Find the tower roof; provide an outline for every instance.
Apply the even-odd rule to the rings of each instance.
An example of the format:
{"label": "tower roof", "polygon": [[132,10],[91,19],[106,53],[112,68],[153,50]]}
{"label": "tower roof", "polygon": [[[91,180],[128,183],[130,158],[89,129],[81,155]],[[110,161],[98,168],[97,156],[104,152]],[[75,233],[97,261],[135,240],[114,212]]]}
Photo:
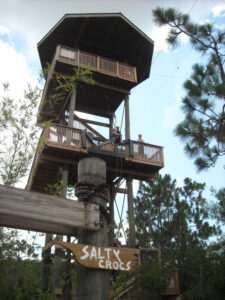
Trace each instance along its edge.
{"label": "tower roof", "polygon": [[137,68],[137,81],[139,83],[148,78],[150,71],[154,42],[122,14],[120,13],[93,13],[89,14],[65,14],[58,22],[42,39],[38,44],[38,50],[42,66],[44,68],[47,62],[51,63],[57,45],[59,44],[91,53],[134,66]]}

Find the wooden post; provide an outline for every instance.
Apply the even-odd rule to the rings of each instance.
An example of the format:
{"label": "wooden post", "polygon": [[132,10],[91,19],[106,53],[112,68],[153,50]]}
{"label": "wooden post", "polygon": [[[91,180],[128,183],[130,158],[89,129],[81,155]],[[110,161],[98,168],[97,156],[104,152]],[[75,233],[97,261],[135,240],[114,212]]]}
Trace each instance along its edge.
{"label": "wooden post", "polygon": [[129,104],[129,96],[127,96],[129,95],[125,96],[125,101],[124,99],[125,103],[125,138],[126,140],[130,140],[130,119]]}
{"label": "wooden post", "polygon": [[[128,212],[129,232],[129,246],[131,247],[135,247],[135,234],[134,215],[134,209],[133,192],[132,177],[128,177],[127,180],[128,201]],[[125,98],[125,137],[128,143],[131,143],[130,142],[130,121],[129,102],[129,97],[128,94]],[[129,157],[130,156],[129,145],[130,144],[127,144],[126,147],[126,153]]]}
{"label": "wooden post", "polygon": [[135,231],[134,214],[134,207],[133,194],[133,190],[132,177],[128,177],[127,180],[128,201],[128,213],[129,231],[129,247],[134,248],[136,244],[135,239]]}
{"label": "wooden post", "polygon": [[109,122],[109,138],[111,141],[112,135],[113,124],[113,120],[114,116],[112,115],[110,115]]}
{"label": "wooden post", "polygon": [[115,224],[114,219],[114,202],[116,193],[113,190],[113,183],[111,186],[110,195],[109,212],[109,220],[110,218],[109,227],[110,225],[109,232],[109,244],[110,246],[114,246],[114,228]]}
{"label": "wooden post", "polygon": [[76,83],[73,87],[72,92],[72,94],[69,107],[69,115],[68,126],[70,127],[74,127],[73,125],[74,119],[74,115],[76,103],[77,90],[77,86]]}
{"label": "wooden post", "polygon": [[[45,292],[49,290],[49,283],[50,265],[50,255],[51,249],[48,249],[43,255],[42,273],[42,288],[43,292]],[[45,237],[45,247],[52,239],[52,235],[50,234],[46,234]]]}
{"label": "wooden post", "polygon": [[[61,256],[62,252],[61,249],[56,248],[58,249],[55,249],[55,256],[53,270],[53,294],[55,294],[55,289],[60,287],[60,283],[62,276],[62,267]],[[74,128],[74,115],[76,102],[77,88],[76,84],[75,83],[72,89],[72,93],[70,102],[69,107],[69,114],[68,127]],[[68,177],[69,175],[68,166],[64,165],[62,169],[62,174],[63,188],[61,194],[62,197],[65,197],[66,195],[68,183]],[[59,242],[63,240],[63,236],[58,234],[56,238]],[[67,240],[70,241],[70,237],[68,235]],[[72,142],[72,131],[71,133],[71,137],[70,138]]]}
{"label": "wooden post", "polygon": [[[78,182],[76,192],[80,200],[85,200],[86,202],[97,203],[101,206],[100,211],[105,213],[100,214],[100,228],[96,233],[92,233],[81,229],[78,235],[79,244],[80,243],[96,246],[108,246],[108,227],[106,203],[107,198],[109,198],[107,188],[103,188],[106,182],[106,162],[98,158],[92,157],[90,158],[85,158],[79,161],[78,166]],[[77,267],[77,300],[104,300],[109,299],[109,273],[107,270],[93,269],[86,268],[79,265]],[[90,194],[91,190],[92,192],[94,186],[95,188],[94,192]],[[79,193],[79,184],[82,192]]]}
{"label": "wooden post", "polygon": [[[62,274],[61,268],[62,270],[61,263],[61,259],[62,253],[61,249],[57,248],[55,250],[54,264],[53,267],[53,294],[55,293],[55,289],[60,287],[60,283],[62,276],[61,272]],[[66,195],[67,188],[68,184],[68,168],[67,166],[63,166],[62,173],[62,180],[63,184],[61,194],[62,197],[65,197]],[[61,235],[57,235],[56,238],[58,241],[62,241],[63,240],[63,236]]]}

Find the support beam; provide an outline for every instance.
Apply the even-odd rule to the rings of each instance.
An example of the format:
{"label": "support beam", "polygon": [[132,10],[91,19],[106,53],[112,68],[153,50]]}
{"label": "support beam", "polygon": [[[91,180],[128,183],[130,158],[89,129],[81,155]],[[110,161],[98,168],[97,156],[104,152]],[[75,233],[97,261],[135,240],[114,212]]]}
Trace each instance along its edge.
{"label": "support beam", "polygon": [[109,90],[117,92],[122,94],[129,95],[130,93],[130,91],[125,89],[117,88],[117,87],[105,84],[95,81],[94,80],[94,85],[102,88],[109,89]]}
{"label": "support beam", "polygon": [[77,228],[84,228],[87,230],[97,231],[99,227],[99,205],[87,204],[77,201],[69,201],[65,199],[40,193],[31,192],[11,187],[0,185],[0,226],[3,226],[21,229],[37,231],[42,232],[55,233],[74,236],[76,234]]}
{"label": "support beam", "polygon": [[[134,214],[134,210],[133,191],[133,186],[132,181],[133,181],[131,176],[130,175],[127,179],[127,183],[128,201],[128,212],[129,232],[129,246],[131,247],[135,247],[136,242],[135,241],[135,233]],[[130,141],[130,121],[129,102],[129,96],[126,96],[125,99],[125,136],[126,140]],[[126,155],[129,156],[130,156],[130,150],[128,145],[126,145]]]}
{"label": "support beam", "polygon": [[[47,292],[49,289],[50,288],[49,283],[50,268],[51,254],[51,249],[48,249],[47,251],[43,253],[42,273],[42,288],[43,292]],[[52,240],[52,235],[50,234],[46,234],[45,237],[45,246],[51,242]]]}
{"label": "support beam", "polygon": [[126,140],[130,140],[130,119],[129,104],[129,97],[128,95],[126,96],[124,102],[125,100],[125,138]]}
{"label": "support beam", "polygon": [[59,121],[64,113],[65,115],[65,111],[67,104],[68,106],[68,102],[70,101],[72,95],[72,91],[70,91],[66,99],[66,100],[62,106],[62,107],[59,114],[56,114],[56,116],[58,116]]}
{"label": "support beam", "polygon": [[81,121],[86,124],[87,123],[88,123],[99,126],[106,127],[108,128],[110,125],[106,123],[96,121],[92,120],[85,119],[81,118],[83,119],[80,118],[80,122]]}
{"label": "support beam", "polygon": [[115,225],[114,216],[114,203],[116,194],[113,189],[113,187],[112,185],[110,191],[110,195],[109,212],[109,220],[110,218],[109,225],[109,246],[114,246],[114,229]]}
{"label": "support beam", "polygon": [[[55,289],[61,287],[62,271],[61,252],[62,252],[61,249],[57,249],[59,248],[55,249],[55,255],[53,267],[52,289],[52,290],[54,294]],[[60,196],[63,198],[66,197],[67,188],[68,184],[68,176],[69,174],[67,165],[64,165],[62,169],[62,174],[61,178],[62,182],[62,188]],[[57,235],[56,238],[59,241],[63,241],[63,235]],[[71,105],[74,106],[74,103]],[[72,109],[72,113],[73,115],[73,111]],[[71,124],[72,126],[74,125],[72,124]]]}
{"label": "support beam", "polygon": [[86,126],[86,128],[93,132],[96,136],[100,137],[102,140],[106,141],[106,138],[103,136],[92,127],[86,123],[80,118],[75,114],[74,116],[75,120],[78,120],[80,122],[85,126]]}
{"label": "support beam", "polygon": [[[107,215],[106,200],[109,200],[107,195],[108,193],[106,185],[106,162],[98,158],[93,157],[89,158],[85,158],[79,161],[78,168],[78,182],[76,192],[80,200],[84,200],[89,203],[99,203],[101,214],[100,219],[101,225],[99,230],[95,233],[90,233],[84,230],[78,232],[78,237],[79,243],[96,246],[108,247],[108,226]],[[108,270],[90,269],[77,265],[77,300],[104,300],[109,299],[109,274]],[[79,185],[81,189],[79,193]],[[93,193],[92,191],[94,185]]]}
{"label": "support beam", "polygon": [[134,207],[133,192],[132,177],[128,177],[127,180],[128,201],[128,214],[129,232],[129,247],[133,248],[136,246],[135,235],[135,231],[134,214]]}
{"label": "support beam", "polygon": [[69,116],[68,125],[69,127],[73,127],[74,117],[74,113],[76,104],[77,90],[77,86],[75,83],[72,89],[72,94],[69,107]]}
{"label": "support beam", "polygon": [[114,192],[116,193],[127,194],[127,189],[125,188],[120,188],[116,187],[115,189],[114,187]]}
{"label": "support beam", "polygon": [[109,138],[111,141],[112,137],[112,133],[113,125],[114,115],[110,115],[109,120]]}

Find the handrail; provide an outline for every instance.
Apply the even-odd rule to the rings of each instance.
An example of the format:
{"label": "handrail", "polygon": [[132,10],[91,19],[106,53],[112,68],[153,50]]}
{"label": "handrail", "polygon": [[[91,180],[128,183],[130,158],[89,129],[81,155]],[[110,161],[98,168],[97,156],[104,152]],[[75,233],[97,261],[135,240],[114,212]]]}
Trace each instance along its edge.
{"label": "handrail", "polygon": [[133,158],[136,160],[143,161],[147,162],[147,161],[151,162],[155,164],[163,165],[164,164],[163,153],[163,148],[159,146],[149,144],[142,142],[136,141],[132,141],[133,145]]}
{"label": "handrail", "polygon": [[109,75],[133,82],[137,82],[136,73],[136,68],[132,66],[122,63],[106,58],[71,48],[60,45],[58,44],[56,54],[57,52],[56,60],[63,62],[68,63],[72,65],[81,67],[88,68],[92,71],[97,71],[97,72]]}
{"label": "handrail", "polygon": [[[84,146],[83,144],[84,142],[82,138],[82,129],[72,128],[62,125],[54,124],[49,127],[45,128],[45,134],[46,144],[53,144],[57,147],[69,148],[70,149],[72,148],[78,151],[82,150]],[[158,166],[164,166],[163,153],[163,148],[159,146],[149,144],[136,141],[130,141],[130,145],[132,145],[132,155],[126,158],[137,162],[142,163],[152,164]],[[100,149],[103,149],[107,151],[113,151],[113,145],[109,142],[103,142],[99,141],[99,145]],[[85,148],[90,148],[93,144],[87,139],[85,139]],[[126,153],[125,147],[121,147],[117,150],[121,153]]]}

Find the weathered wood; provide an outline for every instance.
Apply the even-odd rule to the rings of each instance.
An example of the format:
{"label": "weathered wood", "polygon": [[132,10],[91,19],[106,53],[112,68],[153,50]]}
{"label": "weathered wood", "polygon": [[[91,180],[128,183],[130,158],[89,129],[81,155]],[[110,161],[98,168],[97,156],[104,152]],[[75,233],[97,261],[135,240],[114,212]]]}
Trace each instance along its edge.
{"label": "weathered wood", "polygon": [[129,246],[131,247],[135,247],[136,243],[135,238],[135,231],[134,214],[134,207],[133,190],[133,181],[131,176],[130,175],[127,179],[127,183],[128,199],[128,214],[129,232]]}
{"label": "weathered wood", "polygon": [[[55,252],[54,262],[53,266],[52,275],[52,287],[53,291],[60,286],[62,278],[62,270],[61,253],[61,249],[56,249]],[[68,178],[69,174],[68,167],[67,165],[63,165],[62,170],[61,178],[62,182],[62,189],[60,195],[60,197],[64,198],[66,197],[68,182]],[[75,107],[73,96],[72,96],[70,104],[70,114],[72,114],[73,116],[74,110],[74,105]],[[62,241],[63,241],[63,235],[56,235],[56,239]],[[70,122],[72,122],[68,125],[73,126],[72,118],[68,121]],[[73,89],[73,93],[74,95],[74,91]]]}
{"label": "weathered wood", "polygon": [[116,193],[114,191],[111,184],[110,192],[110,196],[109,209],[109,246],[114,246],[115,239],[114,234],[115,225],[114,214],[114,204]]}
{"label": "weathered wood", "polygon": [[79,201],[72,201],[54,196],[33,192],[31,192],[11,187],[0,185],[0,226],[12,227],[22,229],[61,234],[68,235],[74,235],[77,228],[83,228],[94,231],[98,230],[99,218],[99,206],[94,204],[85,204]]}
{"label": "weathered wood", "polygon": [[99,126],[106,127],[108,128],[110,125],[106,123],[96,121],[87,119],[80,118],[80,122],[81,121],[86,124],[87,123],[88,123]]}
{"label": "weathered wood", "polygon": [[116,193],[127,194],[127,188],[121,188],[117,187],[115,188],[114,189],[115,194]]}
{"label": "weathered wood", "polygon": [[[109,299],[109,273],[107,270],[89,269],[85,268],[78,264],[77,269],[77,299],[80,300],[104,300]],[[86,190],[81,198],[86,196],[87,198],[89,192],[88,187],[88,183],[97,186],[95,187],[101,186],[106,184],[106,162],[98,158],[92,157],[88,158],[85,158],[79,161],[78,168],[78,184],[86,184],[87,186]],[[85,230],[78,230],[78,240],[80,244],[90,244],[94,246],[108,247],[108,221],[105,214],[101,213],[100,218],[101,226],[97,232],[88,232]],[[97,193],[89,195],[87,202],[89,203],[98,203],[101,207],[101,212],[103,211],[107,212],[107,203],[108,201],[105,197],[107,197],[106,193],[104,198]]]}
{"label": "weathered wood", "polygon": [[140,250],[138,249],[125,248],[107,247],[101,247],[89,245],[79,244],[73,244],[54,240],[47,245],[43,250],[44,251],[48,250],[51,247],[56,244],[60,245],[65,248],[71,251],[79,264],[87,268],[102,269],[110,270],[127,271],[133,272],[139,264]]}
{"label": "weathered wood", "polygon": [[99,56],[99,57],[90,53],[85,52],[63,46],[57,46],[57,50],[58,54],[55,59],[60,62],[74,66],[88,68],[92,71],[96,71],[100,73],[108,75],[122,79],[132,82],[136,82],[135,73],[135,67],[127,65],[123,63],[118,62]]}
{"label": "weathered wood", "polygon": [[106,138],[103,136],[91,126],[83,121],[83,119],[79,118],[75,113],[74,116],[75,120],[77,120],[83,124],[83,125],[97,136],[101,138],[101,139],[106,141]]}
{"label": "weathered wood", "polygon": [[76,104],[77,90],[77,86],[78,85],[74,84],[72,90],[72,94],[69,107],[69,115],[68,126],[70,127],[74,127],[73,125],[74,119],[74,115]]}
{"label": "weathered wood", "polygon": [[112,138],[112,134],[113,124],[114,117],[112,114],[109,118],[109,140],[113,139]]}
{"label": "weathered wood", "polygon": [[[129,232],[129,246],[131,247],[135,247],[136,242],[135,241],[135,233],[134,214],[134,208],[133,191],[132,178],[130,175],[127,179],[128,200],[128,212]],[[125,100],[125,136],[126,140],[130,141],[130,120],[129,101],[129,96],[126,96],[124,102]],[[132,154],[128,145],[126,145],[126,155],[130,157],[131,155]]]}
{"label": "weathered wood", "polygon": [[124,101],[125,101],[125,138],[126,140],[130,140],[130,119],[129,104],[129,97],[127,94]]}
{"label": "weathered wood", "polygon": [[98,87],[99,87],[113,91],[124,94],[129,95],[130,93],[130,91],[125,89],[120,88],[110,85],[99,82],[95,80],[94,81],[94,85]]}
{"label": "weathered wood", "polygon": [[[43,292],[45,292],[49,290],[49,278],[50,270],[51,252],[49,248],[48,250],[43,253],[42,270],[42,288]],[[45,246],[47,246],[52,240],[52,235],[47,233],[45,236]]]}

